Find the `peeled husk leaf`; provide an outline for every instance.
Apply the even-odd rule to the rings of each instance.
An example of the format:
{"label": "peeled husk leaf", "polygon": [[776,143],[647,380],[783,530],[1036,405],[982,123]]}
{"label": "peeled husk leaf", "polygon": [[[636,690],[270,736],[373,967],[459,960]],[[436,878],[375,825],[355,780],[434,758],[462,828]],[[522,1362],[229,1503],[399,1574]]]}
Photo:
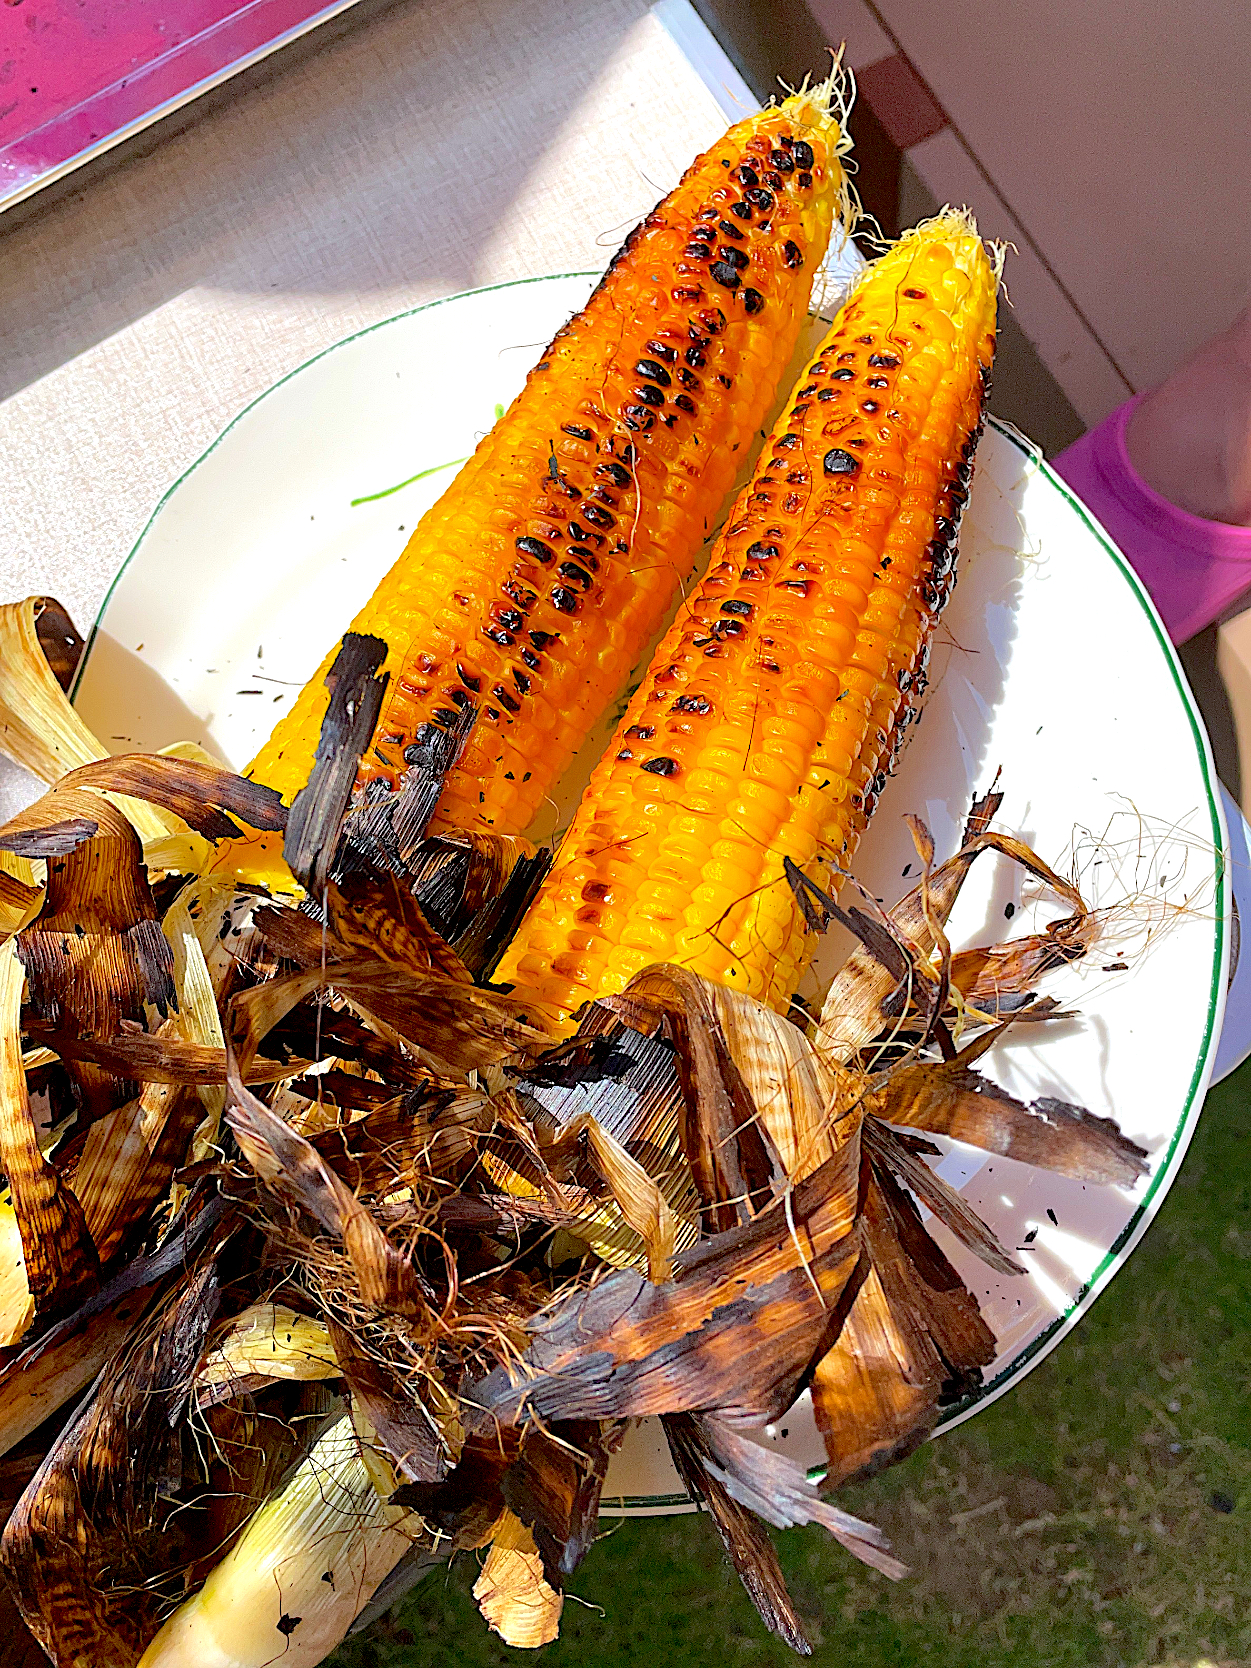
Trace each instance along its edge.
{"label": "peeled husk leaf", "polygon": [[[31,1001],[43,1021],[82,1036],[111,1038],[125,1020],[141,1020],[148,1005],[165,1015],[174,996],[171,949],[161,933],[137,834],[122,812],[96,794],[58,786],[0,828],[0,847],[48,859],[46,896],[38,917],[18,935],[17,942],[29,979]],[[87,1121],[100,1116],[134,1094],[130,1086],[89,1063],[73,1061],[68,1070],[82,1098]]]}
{"label": "peeled husk leaf", "polygon": [[831,1155],[838,1140],[838,1129],[831,1117],[832,1078],[806,1036],[789,1019],[741,992],[713,986],[709,993],[730,1054],[743,1078],[789,1177],[796,1179],[806,1175]]}
{"label": "peeled husk leaf", "polygon": [[972,1069],[971,1062],[981,1050],[977,1043],[952,1060],[902,1066],[867,1102],[870,1111],[887,1123],[943,1134],[978,1147],[1093,1183],[1132,1185],[1145,1171],[1145,1151],[1122,1135],[1113,1120],[1100,1118],[1079,1107],[1047,1097],[1026,1105]]}
{"label": "peeled husk leaf", "polygon": [[473,1389],[473,1400],[503,1419],[604,1419],[714,1407],[729,1421],[749,1426],[764,1424],[789,1407],[839,1330],[866,1268],[858,1223],[859,1148],[853,1140],[770,1209],[743,1226],[712,1237],[681,1257],[672,1282],[653,1286],[634,1271],[619,1271],[551,1305],[530,1323],[531,1344],[517,1367],[500,1367]]}
{"label": "peeled husk leaf", "polygon": [[[560,1196],[579,1235],[611,1266],[644,1268],[655,1255],[657,1270],[678,1251],[691,1247],[699,1237],[699,1197],[680,1141],[686,1103],[674,1053],[664,1042],[625,1027],[605,1009],[592,1007],[575,1040],[547,1052],[537,1067],[514,1075],[540,1141],[546,1141],[549,1121],[557,1129],[553,1152],[584,1126],[588,1089],[594,1089],[595,1121],[604,1138],[601,1147],[611,1142],[642,1170],[659,1195],[658,1202],[636,1186],[626,1202],[635,1220],[616,1196],[613,1177],[599,1159],[594,1166],[613,1191],[611,1197],[583,1197],[566,1188]],[[537,1191],[539,1178],[530,1173],[530,1193]],[[660,1238],[651,1239],[653,1223]]]}
{"label": "peeled husk leaf", "polygon": [[42,877],[33,861],[6,851],[0,851],[0,942],[29,923],[41,907],[43,888]]}
{"label": "peeled husk leaf", "polygon": [[518,1454],[500,1479],[501,1493],[509,1508],[532,1533],[548,1583],[555,1589],[563,1589],[564,1580],[576,1570],[594,1540],[599,1502],[610,1456],[619,1446],[625,1430],[624,1422],[567,1421],[545,1429],[533,1424],[524,1431]]}
{"label": "peeled husk leaf", "polygon": [[[0,750],[45,783],[55,783],[68,772],[107,758],[108,750],[80,719],[67,698],[68,677],[63,683],[55,671],[78,657],[64,652],[78,636],[62,606],[50,598],[31,597],[19,602],[0,606]],[[143,839],[161,839],[176,829],[170,818],[139,800],[121,800],[120,805]],[[47,616],[55,629],[39,630]]]}
{"label": "peeled husk leaf", "polygon": [[749,1090],[729,1051],[714,1008],[711,983],[680,967],[658,965],[641,970],[622,995],[604,999],[601,1005],[640,1030],[662,1030],[675,1046],[683,1092],[682,1145],[704,1208],[704,1231],[720,1231],[747,1220],[769,1203],[786,1181],[785,1170]]}
{"label": "peeled husk leaf", "polygon": [[[1046,966],[1081,955],[1097,940],[1101,922],[1088,911],[1077,889],[1043,862],[1023,842],[989,828],[1002,802],[1002,794],[991,793],[974,803],[959,852],[933,871],[925,858],[923,880],[890,910],[885,925],[907,959],[902,975],[897,953],[885,953],[880,937],[860,945],[832,981],[823,1004],[815,1041],[817,1052],[831,1066],[844,1065],[897,1025],[910,997],[934,978],[927,960],[938,948],[947,949],[941,933],[975,860],[987,850],[1009,857],[1050,888],[1072,911],[1072,916],[1051,924],[1045,937],[1052,942],[1053,958]],[[996,1006],[1005,995],[1021,995],[1046,968],[1040,955],[1018,954],[1004,945],[1004,956],[991,955]],[[933,846],[925,827],[915,819],[914,837],[932,854]],[[981,968],[969,964],[968,979],[972,983]],[[944,956],[943,977],[949,977],[950,957]]]}
{"label": "peeled husk leaf", "polygon": [[29,1328],[35,1316],[35,1303],[27,1278],[19,1224],[11,1200],[7,1196],[0,1198],[0,1349],[7,1349],[16,1344]]}
{"label": "peeled husk leaf", "polygon": [[9,1451],[52,1414],[79,1394],[126,1341],[143,1315],[152,1294],[185,1277],[186,1269],[213,1238],[228,1231],[232,1209],[221,1197],[190,1202],[178,1226],[155,1251],[135,1258],[76,1308],[29,1343],[0,1369],[0,1455]]}
{"label": "peeled husk leaf", "polygon": [[763,1523],[734,1498],[715,1469],[705,1468],[707,1446],[694,1414],[668,1414],[661,1420],[675,1467],[692,1501],[705,1506],[734,1568],[766,1627],[800,1655],[812,1655],[812,1646],[788,1591],[774,1545]]}
{"label": "peeled husk leaf", "polygon": [[313,1381],[339,1377],[343,1373],[325,1324],[277,1302],[254,1303],[226,1324],[211,1343],[196,1378],[196,1392],[201,1404],[255,1378]]}
{"label": "peeled husk leaf", "polygon": [[995,1341],[973,1297],[925,1229],[911,1196],[897,1183],[884,1161],[872,1160],[860,1218],[871,1276],[860,1289],[836,1344],[817,1365],[811,1385],[812,1406],[827,1449],[829,1487],[868,1473],[911,1452],[934,1427],[942,1404],[974,1388],[995,1353]]}
{"label": "peeled husk leaf", "polygon": [[516,1648],[536,1648],[558,1637],[563,1594],[548,1584],[532,1532],[509,1510],[504,1511],[491,1530],[491,1546],[473,1591],[484,1619],[505,1643]]}
{"label": "peeled husk leaf", "polygon": [[703,1470],[721,1482],[729,1494],[765,1521],[780,1529],[817,1522],[859,1559],[896,1581],[908,1573],[906,1567],[888,1554],[889,1543],[881,1530],[823,1501],[806,1473],[784,1453],[754,1442],[713,1415],[694,1415],[704,1449]]}
{"label": "peeled husk leaf", "polygon": [[[40,618],[52,609],[64,613],[52,599],[37,596],[0,606],[0,744],[6,754],[45,783],[52,783],[73,767],[104,757],[107,751],[78,717],[67,700],[64,687],[49,662],[39,631]],[[64,615],[68,634],[78,636]]]}
{"label": "peeled husk leaf", "polygon": [[106,1370],[93,1396],[59,1437],[14,1510],[0,1539],[0,1561],[15,1591],[26,1624],[59,1668],[129,1668],[158,1627],[160,1576],[178,1565],[180,1549],[161,1496],[181,1474],[179,1417],[217,1304],[217,1284],[211,1263],[197,1272],[131,1348]]}
{"label": "peeled husk leaf", "polygon": [[78,1198],[41,1151],[27,1092],[20,1040],[20,1014],[24,974],[13,939],[0,947],[0,1166],[8,1180],[10,1200],[19,1229],[26,1280],[38,1312],[44,1316],[64,1311],[98,1283],[99,1259]]}

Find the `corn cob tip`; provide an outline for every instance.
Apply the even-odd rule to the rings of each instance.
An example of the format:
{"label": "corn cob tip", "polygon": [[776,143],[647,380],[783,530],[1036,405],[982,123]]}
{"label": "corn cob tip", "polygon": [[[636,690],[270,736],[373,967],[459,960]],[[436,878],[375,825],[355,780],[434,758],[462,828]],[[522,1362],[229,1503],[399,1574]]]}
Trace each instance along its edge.
{"label": "corn cob tip", "polygon": [[[845,159],[853,149],[849,120],[856,93],[854,74],[844,62],[846,48],[843,42],[837,49],[831,48],[832,64],[828,75],[814,83],[807,75],[796,90],[782,83],[786,95],[780,106],[804,132],[821,134],[833,158]],[[835,220],[849,237],[863,215],[849,172],[844,168],[839,183]]]}

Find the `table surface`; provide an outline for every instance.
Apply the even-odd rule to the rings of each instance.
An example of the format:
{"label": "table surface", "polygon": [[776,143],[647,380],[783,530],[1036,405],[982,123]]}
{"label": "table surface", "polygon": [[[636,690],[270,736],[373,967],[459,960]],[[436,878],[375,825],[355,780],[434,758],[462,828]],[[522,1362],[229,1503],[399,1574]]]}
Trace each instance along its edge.
{"label": "table surface", "polygon": [[683,5],[651,13],[644,0],[548,0],[540,9],[511,0],[411,0],[346,30],[289,68],[278,57],[267,80],[69,196],[0,231],[0,521],[0,597],[53,593],[85,630],[158,499],[243,406],[308,357],[351,332],[419,303],[488,282],[603,265],[628,231],[727,124],[724,110],[751,99],[726,62],[715,97],[660,17],[683,19]]}

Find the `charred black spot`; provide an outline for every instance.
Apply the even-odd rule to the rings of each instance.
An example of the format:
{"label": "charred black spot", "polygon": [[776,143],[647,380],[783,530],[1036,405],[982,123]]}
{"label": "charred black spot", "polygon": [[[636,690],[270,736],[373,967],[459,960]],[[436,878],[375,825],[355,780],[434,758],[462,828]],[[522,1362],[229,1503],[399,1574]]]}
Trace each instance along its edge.
{"label": "charred black spot", "polygon": [[426,756],[428,749],[437,742],[444,741],[444,733],[433,724],[423,722],[414,733],[414,739],[403,751],[404,762],[411,765],[421,762]]}
{"label": "charred black spot", "polygon": [[774,206],[775,200],[773,194],[765,189],[754,189],[745,192],[745,200],[753,206],[763,212],[769,212]]}
{"label": "charred black spot", "polygon": [[747,221],[751,220],[753,211],[750,205],[746,201],[741,201],[730,204],[730,212],[740,219]]}
{"label": "charred black spot", "polygon": [[826,388],[819,391],[817,396],[818,400],[823,402],[828,401],[836,397],[838,391],[831,388]]}
{"label": "charred black spot", "polygon": [[711,244],[699,242],[690,242],[684,249],[683,253],[685,258],[696,259],[707,258],[711,252]]}
{"label": "charred black spot", "polygon": [[907,288],[902,291],[904,296],[910,299],[927,299],[927,292],[916,288]]}
{"label": "charred black spot", "polygon": [[595,472],[597,476],[605,476],[613,481],[618,487],[623,488],[631,484],[633,478],[626,469],[615,463],[606,463],[598,466]]}
{"label": "charred black spot", "polygon": [[492,693],[508,711],[514,714],[520,712],[520,703],[500,683],[492,688]]}
{"label": "charred black spot", "polygon": [[446,726],[451,726],[457,723],[459,715],[456,709],[452,708],[441,707],[433,710],[432,717],[436,722]]}
{"label": "charred black spot", "polygon": [[671,364],[676,361],[676,351],[672,346],[655,340],[649,340],[645,345],[646,351],[658,359]]}
{"label": "charred black spot", "polygon": [[869,356],[868,361],[869,366],[877,368],[896,368],[900,363],[899,357],[894,355],[873,353]]}
{"label": "charred black spot", "polygon": [[647,761],[641,766],[642,770],[648,773],[666,777],[677,775],[680,766],[673,759],[662,756]]}
{"label": "charred black spot", "polygon": [[528,612],[535,600],[536,593],[515,579],[511,577],[505,580],[501,588],[506,595],[524,612]]}
{"label": "charred black spot", "polygon": [[795,162],[787,151],[780,149],[776,149],[771,152],[770,161],[774,169],[781,174],[789,174],[795,172]]}
{"label": "charred black spot", "polygon": [[521,659],[525,665],[533,671],[537,671],[541,666],[541,662],[538,656],[532,651],[523,647],[519,652]]}
{"label": "charred black spot", "polygon": [[557,586],[551,593],[551,601],[558,611],[567,614],[574,614],[579,606],[579,600],[575,593],[563,586]]}
{"label": "charred black spot", "polygon": [[[705,308],[697,316],[697,322],[712,336],[718,335],[726,329],[727,320],[725,315],[720,308]],[[707,341],[699,341],[697,345],[706,346]]]}
{"label": "charred black spot", "polygon": [[727,390],[732,387],[732,378],[722,373],[717,373],[716,380],[718,384]]}
{"label": "charred black spot", "polygon": [[470,704],[471,698],[466,690],[454,687],[442,692],[458,707],[463,708]]}
{"label": "charred black spot", "polygon": [[592,551],[586,545],[571,545],[565,554],[571,558],[575,558],[589,568],[592,573],[598,571],[599,563],[598,559]]}
{"label": "charred black spot", "polygon": [[826,453],[823,460],[823,470],[828,475],[852,475],[858,472],[861,466],[860,460],[846,450],[835,447]]}
{"label": "charred black spot", "polygon": [[746,235],[741,228],[723,219],[718,223],[720,232],[732,239],[741,241]]}
{"label": "charred black spot", "polygon": [[703,697],[698,695],[685,695],[677,698],[673,704],[671,711],[677,713],[683,713],[703,716],[708,714],[712,709],[711,703]]}
{"label": "charred black spot", "polygon": [[595,437],[593,431],[585,427],[572,424],[564,424],[561,428],[563,433],[584,442],[592,442]]}
{"label": "charred black spot", "polygon": [[512,632],[520,631],[524,624],[524,617],[520,610],[513,608],[503,608],[496,604],[492,608],[493,618],[506,630]]}
{"label": "charred black spot", "polygon": [[635,432],[650,432],[655,423],[655,415],[648,407],[640,405],[628,405],[623,408],[623,417],[628,428]]}
{"label": "charred black spot", "polygon": [[746,555],[749,560],[763,561],[778,557],[779,549],[775,544],[758,541],[748,547]]}
{"label": "charred black spot", "polygon": [[553,633],[541,630],[532,630],[527,634],[534,649],[541,652],[551,643],[559,640],[559,633]]}
{"label": "charred black spot", "polygon": [[812,169],[815,163],[815,154],[810,144],[803,140],[796,140],[792,148],[791,153],[797,167],[806,170]]}
{"label": "charred black spot", "polygon": [[488,626],[483,628],[484,635],[490,640],[502,647],[511,647],[515,642],[514,636],[509,632],[501,628]]}
{"label": "charred black spot", "polygon": [[681,386],[689,390],[698,391],[701,386],[698,378],[684,366],[679,366],[675,371],[675,376]]}
{"label": "charred black spot", "polygon": [[[643,383],[632,390],[634,397],[647,405],[658,407],[665,403],[665,396],[658,388],[649,383]],[[666,373],[666,383],[669,380]]]}
{"label": "charred black spot", "polygon": [[743,302],[745,310],[750,314],[759,313],[764,307],[764,298],[755,288],[746,288],[743,292]]}
{"label": "charred black spot", "polygon": [[722,620],[714,623],[712,629],[714,636],[720,639],[736,638],[742,635],[745,629],[744,624],[738,620]]}
{"label": "charred black spot", "polygon": [[697,369],[702,368],[706,365],[706,357],[697,347],[689,347],[684,355],[687,365]]}
{"label": "charred black spot", "polygon": [[566,562],[561,564],[557,571],[563,577],[579,584],[583,590],[588,590],[592,582],[591,575],[575,562]]}
{"label": "charred black spot", "polygon": [[733,176],[740,185],[749,188],[757,187],[759,177],[753,168],[743,163],[735,170]]}
{"label": "charred black spot", "polygon": [[803,254],[798,245],[792,240],[788,240],[784,243],[782,252],[784,263],[789,269],[797,269],[803,266]]}
{"label": "charred black spot", "polygon": [[530,536],[523,536],[516,539],[515,546],[518,552],[545,565],[554,560],[555,553],[550,546],[543,541]]}
{"label": "charred black spot", "polygon": [[689,396],[685,394],[674,395],[674,405],[685,412],[694,415],[696,412],[696,406]]}
{"label": "charred black spot", "polygon": [[481,677],[473,674],[466,670],[462,663],[457,662],[457,673],[465,687],[476,694],[481,688]]}
{"label": "charred black spot", "polygon": [[802,444],[802,437],[794,433],[787,433],[777,444],[777,450],[788,450],[796,448]]}
{"label": "charred black spot", "polygon": [[636,374],[641,377],[650,379],[661,386],[666,387],[670,386],[671,380],[669,373],[664,367],[654,359],[643,358],[638,361],[635,368]]}
{"label": "charred black spot", "polygon": [[866,379],[866,386],[875,389],[885,389],[889,387],[889,380],[881,376],[874,376]]}
{"label": "charred black spot", "polygon": [[655,734],[655,727],[646,725],[632,725],[625,733],[626,738],[642,741],[651,740]]}
{"label": "charred black spot", "polygon": [[598,505],[584,502],[580,507],[580,513],[597,527],[604,529],[610,528],[616,524],[616,519],[610,512]]}
{"label": "charred black spot", "polygon": [[742,599],[730,599],[721,604],[720,613],[734,615],[750,618],[754,610],[752,604]]}
{"label": "charred black spot", "polygon": [[867,413],[876,413],[879,409],[879,405],[876,400],[868,399],[862,402],[861,409]]}
{"label": "charred black spot", "polygon": [[729,262],[722,260],[717,260],[710,269],[710,275],[715,282],[728,289],[734,290],[740,285],[741,281],[739,274]]}
{"label": "charred black spot", "polygon": [[614,756],[618,762],[628,762],[634,760],[634,754],[632,750],[628,748],[623,748]]}
{"label": "charred black spot", "polygon": [[720,246],[717,251],[721,260],[727,262],[739,271],[745,270],[749,263],[749,257],[743,250],[726,246]]}

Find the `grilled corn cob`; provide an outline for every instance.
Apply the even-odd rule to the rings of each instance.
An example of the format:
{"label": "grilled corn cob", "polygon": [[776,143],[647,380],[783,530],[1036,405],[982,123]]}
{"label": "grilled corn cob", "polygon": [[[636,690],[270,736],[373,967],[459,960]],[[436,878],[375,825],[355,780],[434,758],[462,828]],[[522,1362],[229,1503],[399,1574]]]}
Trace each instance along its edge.
{"label": "grilled corn cob", "polygon": [[947,211],[908,234],[865,272],[790,400],[713,553],[707,578],[674,620],[592,780],[551,873],[498,971],[566,1017],[587,998],[619,990],[649,962],[672,961],[779,1007],[787,1003],[814,948],[782,866],[786,857],[826,889],[835,890],[877,801],[924,686],[930,633],[954,581],[955,541],[993,353],[997,275],[968,215]]}
{"label": "grilled corn cob", "polygon": [[[795,346],[836,211],[847,206],[842,129],[828,106],[838,87],[834,79],[740,122],[690,168],[676,189],[631,234],[583,311],[558,333],[517,398],[416,529],[402,555],[350,627],[388,642],[388,693],[356,786],[397,785],[426,726],[449,726],[471,702],[480,709],[476,729],[441,802],[435,825],[521,832],[658,627],[737,473],[737,455],[765,417]],[[291,798],[307,779],[328,697],[323,682],[333,650],[248,772]]]}

